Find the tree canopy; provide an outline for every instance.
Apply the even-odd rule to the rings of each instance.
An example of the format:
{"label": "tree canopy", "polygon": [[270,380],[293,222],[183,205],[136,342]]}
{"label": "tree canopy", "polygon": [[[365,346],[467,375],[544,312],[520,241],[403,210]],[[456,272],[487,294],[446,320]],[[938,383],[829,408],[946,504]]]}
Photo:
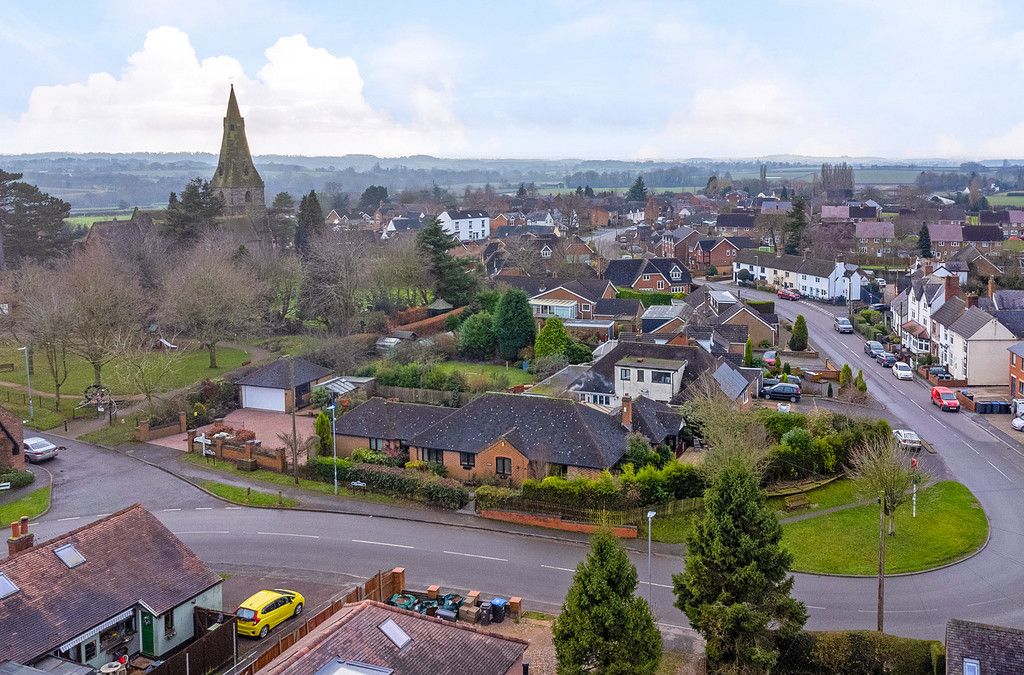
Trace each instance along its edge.
{"label": "tree canopy", "polygon": [[5,269],[8,265],[15,266],[26,260],[44,261],[60,255],[69,248],[75,233],[64,221],[70,211],[70,206],[62,200],[40,191],[36,186],[21,181],[22,174],[10,173],[0,170],[0,269]]}
{"label": "tree canopy", "polygon": [[534,348],[534,359],[552,355],[562,354],[566,352],[572,341],[561,319],[557,317],[551,317],[546,320],[536,337]]}
{"label": "tree canopy", "polygon": [[478,281],[469,269],[471,262],[465,259],[456,259],[447,252],[459,243],[451,234],[444,230],[440,222],[435,218],[417,233],[417,244],[422,254],[428,258],[435,285],[435,295],[443,298],[455,306],[462,306],[468,304],[476,293]]}
{"label": "tree canopy", "polygon": [[374,211],[379,207],[381,202],[386,202],[388,199],[388,191],[386,187],[382,185],[369,185],[361,194],[358,204],[358,208],[364,211],[370,212]]}
{"label": "tree canopy", "polygon": [[932,245],[930,237],[930,233],[928,229],[927,224],[923,224],[918,235],[918,246],[921,257],[925,258],[929,258],[933,257],[932,249]]}
{"label": "tree canopy", "polygon": [[484,310],[469,317],[461,324],[458,335],[459,351],[478,358],[488,358],[493,356],[495,350],[496,342],[492,315]]}
{"label": "tree canopy", "polygon": [[498,304],[494,321],[498,349],[501,356],[508,361],[518,358],[520,350],[533,343],[536,335],[536,327],[528,301],[528,297],[525,292],[518,289],[510,289],[504,293]]}
{"label": "tree canopy", "polygon": [[802,238],[807,226],[806,203],[803,197],[797,196],[793,198],[792,207],[787,216],[784,226],[784,250],[785,254],[798,255],[802,252]]}
{"label": "tree canopy", "polygon": [[207,180],[197,177],[189,182],[179,196],[172,192],[170,196],[163,230],[178,242],[189,242],[197,240],[202,234],[211,230],[216,220],[224,211],[224,201]]}
{"label": "tree canopy", "polygon": [[808,329],[804,315],[801,314],[796,317],[789,342],[789,348],[793,351],[805,351],[808,347]]}
{"label": "tree canopy", "polygon": [[642,175],[638,175],[636,179],[627,192],[626,199],[630,201],[646,202],[648,195],[648,191],[643,179]]}
{"label": "tree canopy", "polygon": [[317,235],[322,234],[325,228],[324,214],[316,192],[312,190],[301,198],[295,228],[295,247],[301,254],[308,252],[311,240]]}

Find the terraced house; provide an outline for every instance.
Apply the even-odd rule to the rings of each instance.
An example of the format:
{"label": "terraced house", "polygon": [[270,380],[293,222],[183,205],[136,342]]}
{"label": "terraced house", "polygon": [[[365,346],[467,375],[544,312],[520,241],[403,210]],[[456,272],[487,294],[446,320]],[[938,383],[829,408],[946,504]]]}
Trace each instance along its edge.
{"label": "terraced house", "polygon": [[740,272],[745,270],[751,278],[778,288],[792,288],[811,298],[826,300],[844,297],[860,298],[862,284],[865,280],[859,273],[855,265],[849,265],[842,262],[805,258],[793,255],[766,253],[753,250],[740,250],[733,265],[733,280],[740,281]]}

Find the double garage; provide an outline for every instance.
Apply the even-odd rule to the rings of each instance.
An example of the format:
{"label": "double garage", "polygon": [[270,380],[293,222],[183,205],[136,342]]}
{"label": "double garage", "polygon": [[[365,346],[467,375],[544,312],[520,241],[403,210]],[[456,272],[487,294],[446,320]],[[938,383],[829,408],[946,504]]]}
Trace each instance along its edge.
{"label": "double garage", "polygon": [[285,358],[277,360],[242,377],[236,383],[240,389],[241,404],[242,408],[284,412],[290,412],[297,401],[297,408],[301,408],[308,404],[312,386],[331,377],[331,371],[303,359],[295,358],[294,360]]}

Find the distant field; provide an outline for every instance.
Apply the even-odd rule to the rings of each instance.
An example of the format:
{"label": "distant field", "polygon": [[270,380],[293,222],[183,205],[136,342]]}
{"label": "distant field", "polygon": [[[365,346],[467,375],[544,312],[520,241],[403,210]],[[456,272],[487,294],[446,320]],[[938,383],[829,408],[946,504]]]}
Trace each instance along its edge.
{"label": "distant field", "polygon": [[128,219],[131,215],[132,211],[123,211],[125,212],[107,213],[100,215],[93,214],[85,215],[77,215],[66,218],[65,221],[74,226],[78,226],[91,227],[96,221],[102,221],[111,220],[115,218],[122,219]]}
{"label": "distant field", "polygon": [[1011,196],[1003,194],[993,195],[987,196],[987,200],[991,206],[1024,206],[1024,196]]}

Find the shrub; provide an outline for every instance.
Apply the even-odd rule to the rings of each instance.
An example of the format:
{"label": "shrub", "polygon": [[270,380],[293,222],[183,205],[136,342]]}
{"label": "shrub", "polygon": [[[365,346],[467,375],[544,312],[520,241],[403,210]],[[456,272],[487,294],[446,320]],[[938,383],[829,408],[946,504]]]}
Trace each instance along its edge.
{"label": "shrub", "polygon": [[433,478],[422,484],[420,492],[427,502],[445,508],[455,510],[460,509],[469,502],[469,492],[458,480],[437,477]]}
{"label": "shrub", "polygon": [[855,387],[859,392],[864,393],[867,391],[867,386],[863,374],[863,370],[859,370],[855,382]]}
{"label": "shrub", "polygon": [[681,499],[701,497],[707,486],[706,482],[702,474],[695,466],[675,461],[666,463],[662,471],[665,477],[666,488],[673,498]]}
{"label": "shrub", "polygon": [[373,450],[366,448],[362,448],[352,451],[350,458],[353,463],[361,463],[383,465],[398,466],[400,465],[395,463],[395,458],[388,455],[382,452]]}
{"label": "shrub", "polygon": [[755,300],[751,299],[745,301],[750,308],[760,313],[774,313],[775,306],[775,302],[771,300]]}
{"label": "shrub", "polygon": [[475,498],[478,506],[485,508],[498,505],[503,502],[514,497],[516,493],[512,488],[486,485],[482,485],[475,490]]}
{"label": "shrub", "polygon": [[324,408],[330,405],[332,396],[330,391],[324,387],[314,388],[311,393],[309,401],[311,406],[317,408]]}
{"label": "shrub", "polygon": [[572,342],[566,349],[564,355],[569,364],[576,364],[589,363],[593,358],[593,354],[591,348],[582,342]]}
{"label": "shrub", "polygon": [[673,299],[682,299],[686,297],[686,293],[673,293],[657,292],[637,291],[630,289],[623,289],[618,291],[616,297],[619,298],[638,299],[642,300],[644,305],[648,307],[652,305],[671,305]]}
{"label": "shrub", "polygon": [[[313,457],[308,460],[306,467],[307,474],[313,479],[325,482],[332,483],[334,478],[334,468],[335,460],[331,457]],[[352,460],[345,458],[338,458],[337,463],[338,481],[348,481],[349,471],[353,464]]]}
{"label": "shrub", "polygon": [[853,377],[852,374],[852,370],[849,364],[844,364],[840,371],[839,378],[840,389],[847,387],[852,382]]}
{"label": "shrub", "polygon": [[789,342],[789,348],[793,351],[805,351],[808,347],[808,330],[805,318],[802,314],[797,316],[794,324]]}
{"label": "shrub", "polygon": [[900,637],[866,630],[815,632],[803,631],[780,650],[784,656],[781,665],[784,672],[800,675],[823,672],[856,675],[867,675],[880,672],[891,673],[940,674],[945,672],[944,653],[941,642]]}
{"label": "shrub", "polygon": [[758,414],[759,421],[763,424],[770,437],[773,442],[780,442],[785,434],[789,431],[795,428],[802,428],[806,426],[807,419],[805,415],[800,413],[781,413],[777,411],[769,409],[762,409]]}
{"label": "shrub", "polygon": [[531,361],[529,367],[529,371],[537,376],[538,379],[544,379],[564,368],[569,363],[564,355],[558,354],[538,358]]}
{"label": "shrub", "polygon": [[12,490],[24,487],[34,482],[35,477],[31,472],[15,470],[11,469],[0,472],[0,483],[9,482]]}
{"label": "shrub", "polygon": [[710,264],[705,271],[705,275],[709,277],[718,276],[719,272],[716,266]]}
{"label": "shrub", "polygon": [[457,331],[461,325],[466,316],[465,312],[458,314],[449,314],[444,321],[444,326],[447,331]]}

